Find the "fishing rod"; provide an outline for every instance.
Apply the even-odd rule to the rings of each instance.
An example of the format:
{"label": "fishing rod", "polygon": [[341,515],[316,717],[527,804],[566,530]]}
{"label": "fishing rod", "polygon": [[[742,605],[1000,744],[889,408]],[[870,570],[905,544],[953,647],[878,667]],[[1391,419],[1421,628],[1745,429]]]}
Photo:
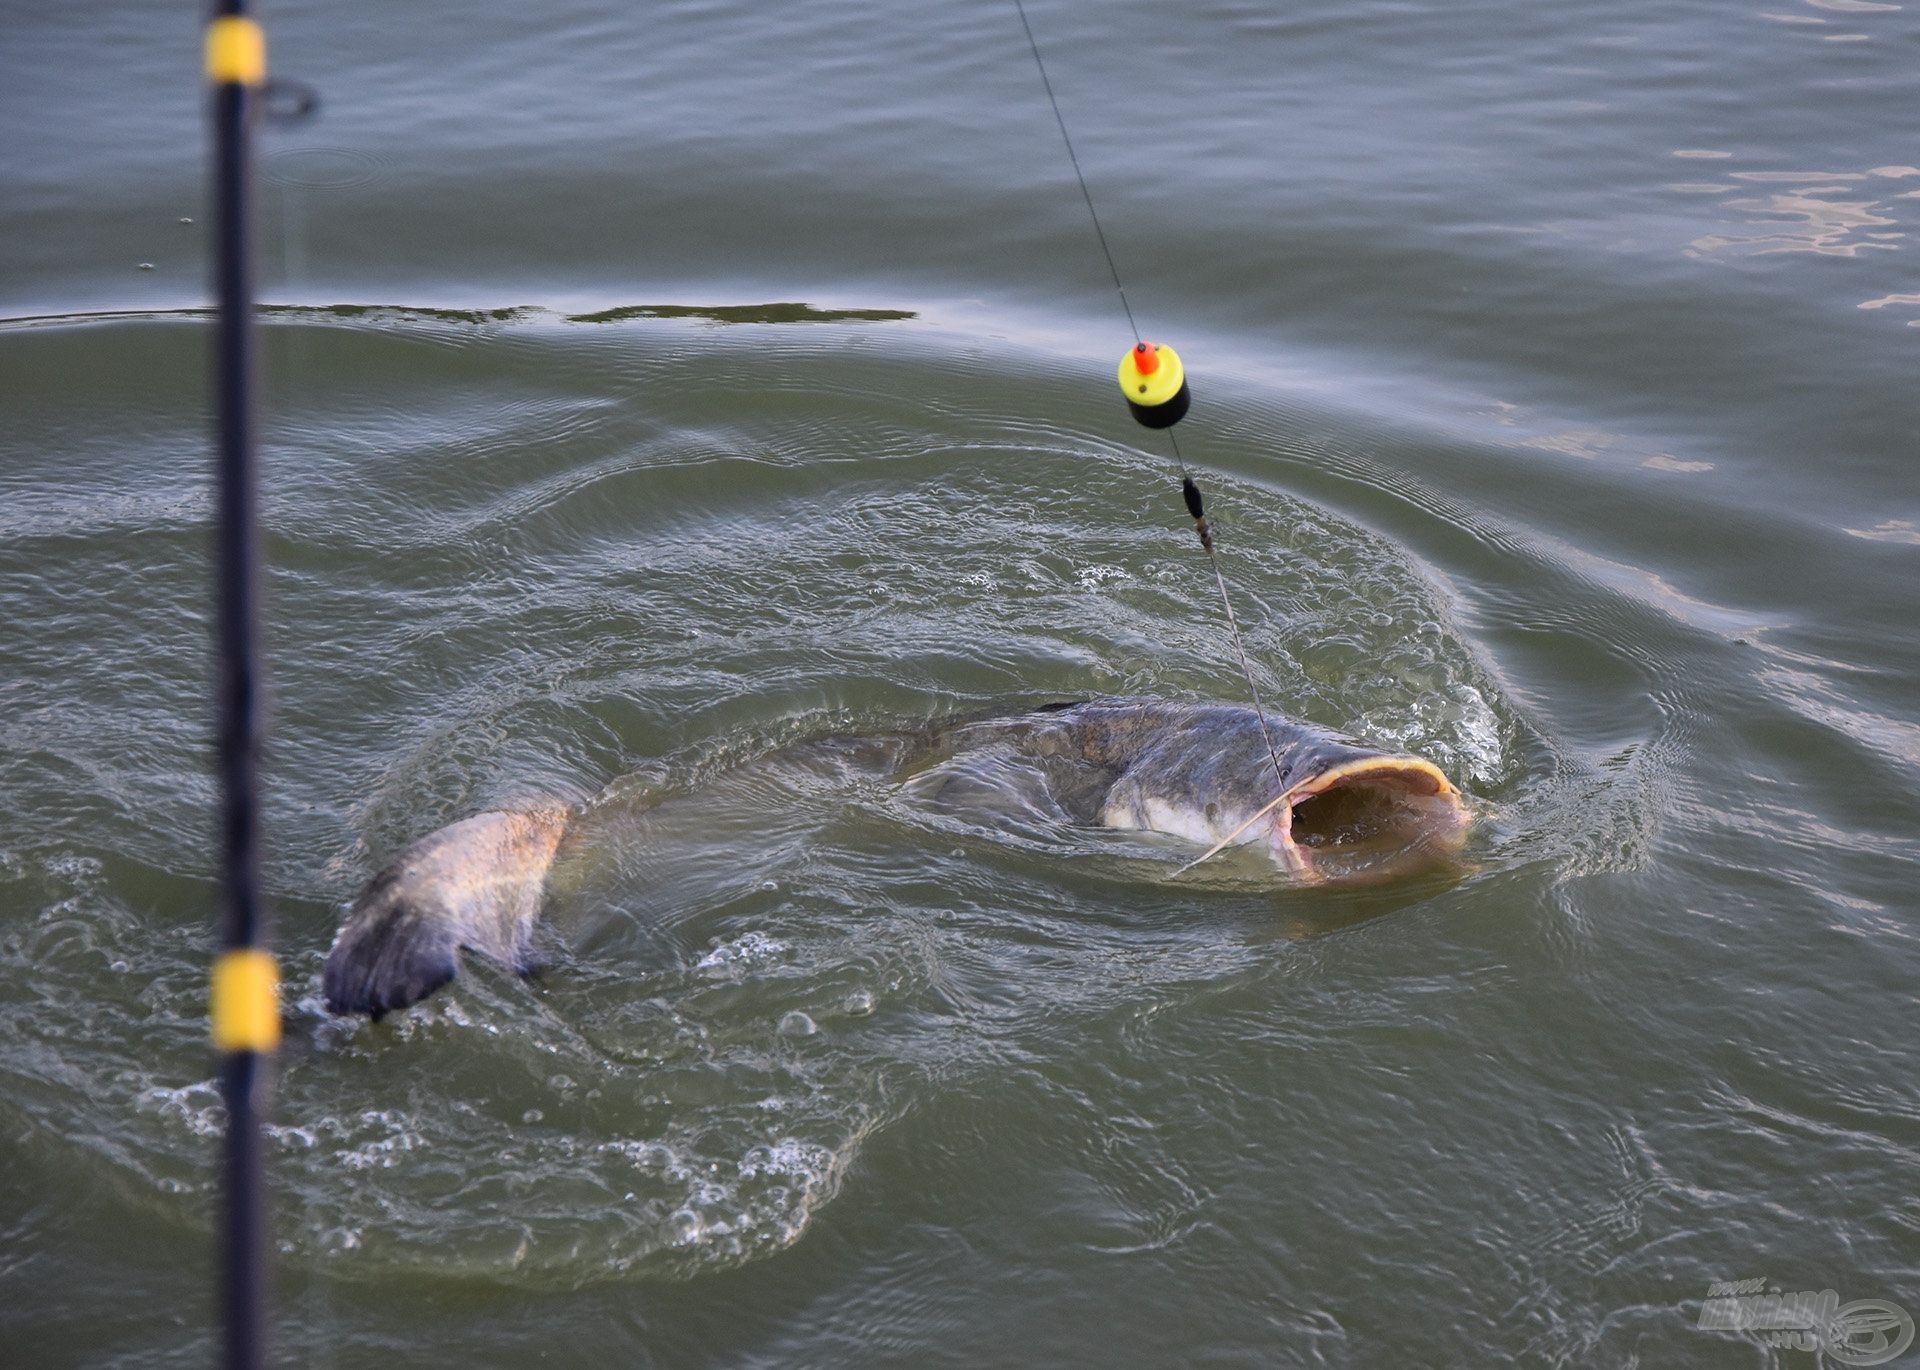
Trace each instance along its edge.
{"label": "fishing rod", "polygon": [[217,0],[205,37],[205,72],[211,91],[215,296],[215,644],[217,660],[217,759],[221,783],[222,947],[210,974],[210,1020],[226,1111],[221,1279],[223,1363],[230,1370],[257,1370],[265,1360],[266,1211],[262,1163],[264,1094],[272,1055],[280,1042],[277,965],[265,945],[260,869],[261,648],[254,291],[253,134],[266,77],[265,39],[245,0]]}
{"label": "fishing rod", "polygon": [[1285,772],[1278,758],[1264,706],[1248,660],[1200,490],[1187,465],[1172,427],[1188,414],[1192,399],[1181,359],[1172,347],[1143,340],[1066,122],[1022,0],[1013,0],[1100,247],[1136,343],[1120,361],[1117,380],[1132,416],[1145,427],[1166,431],[1181,481],[1182,498],[1198,538],[1212,568],[1238,662],[1249,692],[1278,785],[1286,791]]}

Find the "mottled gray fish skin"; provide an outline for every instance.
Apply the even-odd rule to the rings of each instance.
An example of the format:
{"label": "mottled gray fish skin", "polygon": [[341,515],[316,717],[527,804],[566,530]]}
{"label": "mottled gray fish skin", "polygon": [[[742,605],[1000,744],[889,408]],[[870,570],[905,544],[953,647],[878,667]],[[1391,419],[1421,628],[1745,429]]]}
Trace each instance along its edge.
{"label": "mottled gray fish skin", "polygon": [[[1260,715],[1252,707],[1226,703],[1183,703],[1121,697],[1053,707],[1016,719],[990,721],[974,726],[981,733],[1000,733],[1041,757],[1068,753],[1112,776],[1099,805],[1105,811],[1141,813],[1154,799],[1202,813],[1211,805],[1237,825],[1298,780],[1352,762],[1384,755],[1327,730],[1269,713],[1265,720],[1275,754],[1270,757]],[[1091,814],[1088,820],[1123,826]],[[1124,826],[1149,827],[1142,820]]]}
{"label": "mottled gray fish skin", "polygon": [[531,969],[528,951],[544,897],[545,877],[570,819],[570,810],[557,806],[517,812],[487,812],[456,822],[414,843],[369,882],[339,931],[325,967],[323,987],[327,1007],[336,1014],[365,1013],[375,1020],[425,997],[455,977],[458,951],[468,950],[524,973]]}
{"label": "mottled gray fish skin", "polygon": [[[1164,832],[1211,845],[1220,841],[1265,842],[1280,867],[1320,880],[1334,875],[1312,850],[1330,838],[1317,824],[1302,824],[1302,841],[1295,840],[1295,820],[1307,804],[1339,790],[1351,824],[1400,831],[1407,837],[1395,860],[1376,862],[1363,878],[1384,878],[1459,847],[1468,817],[1455,787],[1431,762],[1417,756],[1381,752],[1336,732],[1242,705],[1117,698],[1046,707],[1022,718],[981,722],[961,731],[979,740],[997,736],[1043,760],[1076,762],[1099,777],[1070,787],[1081,798],[1079,820],[1113,828]],[[1251,827],[1243,827],[1289,790],[1296,797]],[[1323,799],[1313,814],[1317,821],[1333,811]],[[1375,807],[1370,817],[1355,811],[1369,802]]]}
{"label": "mottled gray fish skin", "polygon": [[[1339,789],[1348,808],[1339,811],[1347,828],[1403,829],[1395,860],[1374,862],[1364,879],[1408,868],[1407,855],[1451,851],[1465,831],[1466,813],[1451,782],[1424,758],[1378,752],[1328,730],[1271,715],[1241,705],[1120,698],[1048,705],[1023,714],[865,737],[828,737],[781,752],[788,761],[828,762],[828,772],[888,776],[935,800],[1005,802],[1005,794],[972,781],[966,763],[999,747],[1041,762],[1049,799],[1066,820],[1093,826],[1162,832],[1198,842],[1263,842],[1281,868],[1308,879],[1344,878],[1322,860],[1348,834],[1324,819],[1295,835],[1302,808]],[[324,971],[324,992],[331,1012],[379,1017],[423,999],[453,978],[463,949],[524,973],[554,859],[578,811],[557,805],[484,813],[440,829],[409,847],[367,885],[339,932]],[[1261,817],[1261,810],[1288,791],[1292,798]],[[772,757],[758,763],[774,775]]]}

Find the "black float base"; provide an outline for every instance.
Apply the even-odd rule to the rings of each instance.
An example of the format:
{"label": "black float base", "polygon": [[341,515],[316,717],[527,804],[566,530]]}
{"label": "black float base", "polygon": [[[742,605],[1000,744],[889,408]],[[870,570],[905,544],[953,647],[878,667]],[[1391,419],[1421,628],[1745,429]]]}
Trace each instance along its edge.
{"label": "black float base", "polygon": [[1182,419],[1190,409],[1191,397],[1189,385],[1184,381],[1172,398],[1161,404],[1148,406],[1128,401],[1128,407],[1137,421],[1144,426],[1155,429],[1171,427]]}

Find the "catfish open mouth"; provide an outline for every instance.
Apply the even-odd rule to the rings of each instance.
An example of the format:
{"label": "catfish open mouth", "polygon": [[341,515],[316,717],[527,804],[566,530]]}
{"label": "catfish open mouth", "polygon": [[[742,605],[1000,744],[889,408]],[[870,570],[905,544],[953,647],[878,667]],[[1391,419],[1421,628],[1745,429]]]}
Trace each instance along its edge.
{"label": "catfish open mouth", "polygon": [[1458,850],[1465,840],[1468,815],[1457,789],[1435,765],[1417,757],[1368,757],[1341,764],[1295,787],[1288,802],[1278,807],[1271,836],[1275,855],[1285,867],[1306,874],[1333,874],[1329,866],[1377,866],[1379,875],[1408,862]]}

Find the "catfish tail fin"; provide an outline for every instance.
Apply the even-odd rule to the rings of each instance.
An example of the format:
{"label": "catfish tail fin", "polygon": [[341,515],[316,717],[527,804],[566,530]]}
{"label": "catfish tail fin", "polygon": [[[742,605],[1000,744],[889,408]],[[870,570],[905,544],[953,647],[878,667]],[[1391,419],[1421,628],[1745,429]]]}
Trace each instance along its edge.
{"label": "catfish tail fin", "polygon": [[425,998],[455,977],[458,953],[464,948],[525,974],[533,931],[541,910],[547,874],[571,816],[566,809],[558,808],[521,812],[489,811],[444,827],[410,846],[368,884],[340,929],[325,966],[323,984],[326,1006],[336,1014],[365,1013],[375,1020]]}

